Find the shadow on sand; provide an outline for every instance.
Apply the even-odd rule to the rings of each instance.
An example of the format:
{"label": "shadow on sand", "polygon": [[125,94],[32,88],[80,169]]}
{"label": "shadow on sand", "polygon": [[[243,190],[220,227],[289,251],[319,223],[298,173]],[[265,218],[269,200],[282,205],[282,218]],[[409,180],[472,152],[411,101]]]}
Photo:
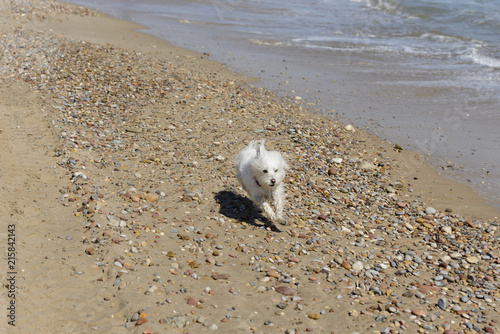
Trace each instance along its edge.
{"label": "shadow on sand", "polygon": [[238,220],[257,227],[268,227],[275,232],[281,232],[275,225],[275,224],[261,214],[259,210],[252,201],[248,198],[236,193],[230,189],[218,192],[215,196],[215,200],[220,206],[219,213],[229,218],[237,219]]}

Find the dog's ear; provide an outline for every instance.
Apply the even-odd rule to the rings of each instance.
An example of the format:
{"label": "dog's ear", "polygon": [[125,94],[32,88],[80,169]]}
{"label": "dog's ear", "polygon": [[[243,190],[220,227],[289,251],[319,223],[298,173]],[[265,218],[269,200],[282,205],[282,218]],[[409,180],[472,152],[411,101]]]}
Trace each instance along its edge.
{"label": "dog's ear", "polygon": [[257,148],[257,152],[256,157],[259,158],[261,157],[262,153],[265,149],[264,145],[264,141],[263,139],[260,143],[260,144]]}

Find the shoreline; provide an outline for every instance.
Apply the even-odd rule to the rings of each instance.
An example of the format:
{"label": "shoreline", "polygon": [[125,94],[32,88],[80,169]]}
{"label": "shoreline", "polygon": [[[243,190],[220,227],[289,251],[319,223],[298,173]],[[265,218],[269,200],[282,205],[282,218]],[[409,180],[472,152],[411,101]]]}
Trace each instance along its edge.
{"label": "shoreline", "polygon": [[[467,185],[472,188],[491,205],[500,210],[496,190],[498,183],[494,149],[478,143],[495,142],[495,136],[485,134],[473,145],[469,136],[460,133],[480,133],[473,119],[474,113],[468,110],[475,98],[471,92],[454,90],[450,87],[435,88],[412,86],[393,87],[390,82],[405,82],[405,77],[394,75],[382,78],[370,72],[378,73],[376,68],[371,68],[368,59],[353,60],[353,65],[340,54],[330,59],[324,71],[308,62],[315,63],[316,59],[309,60],[299,49],[288,55],[269,45],[267,50],[253,49],[231,34],[223,38],[214,33],[203,33],[204,38],[214,41],[207,44],[203,38],[189,38],[189,32],[195,35],[200,23],[176,19],[171,17],[163,24],[153,21],[141,31],[183,48],[210,53],[210,57],[225,64],[229,69],[259,78],[254,85],[272,91],[279,95],[300,96],[307,109],[317,108],[320,114],[331,115],[336,121],[352,123],[370,133],[415,151],[428,158],[429,165],[441,175]],[[110,6],[107,12],[115,17],[124,16],[123,12]],[[145,23],[139,12],[128,19]],[[485,133],[491,134],[492,124],[488,121]],[[413,106],[402,115],[399,111],[408,105]],[[372,78],[381,84],[370,84]],[[282,61],[271,61],[277,57]],[[430,102],[420,102],[424,99]]]}
{"label": "shoreline", "polygon": [[[145,30],[149,28],[133,22],[114,18],[106,14],[99,13],[107,18],[109,23],[100,24],[97,20],[91,23],[95,27],[82,36],[82,29],[86,24],[77,23],[77,28],[73,31],[66,28],[64,22],[56,23],[51,27],[66,36],[74,38],[86,38],[96,43],[104,44],[113,42],[122,47],[151,52],[156,55],[159,53],[158,44],[166,45],[170,53],[176,53],[185,57],[190,62],[202,61],[216,67],[218,71],[225,72],[226,77],[250,84],[259,80],[233,71],[223,64],[210,60],[210,55],[206,55],[190,50],[172,45],[166,41],[141,30]],[[500,208],[493,205],[467,185],[442,175],[438,170],[438,166],[432,167],[426,157],[410,149],[401,157],[393,155],[394,160],[400,158],[406,163],[407,178],[412,170],[421,170],[423,177],[430,178],[431,182],[414,182],[423,184],[418,192],[427,201],[439,203],[442,211],[459,203],[474,203],[465,207],[470,212],[462,214],[472,217],[487,219],[500,216]],[[366,128],[359,128],[364,132],[376,141],[388,143],[385,149],[389,150],[395,145]],[[306,112],[313,113],[328,118],[328,112],[326,115],[320,112],[312,111],[305,101],[301,106]],[[114,29],[113,38],[97,31],[99,30],[109,30],[111,25]],[[286,99],[294,100],[287,91],[274,92]],[[133,32],[134,40],[129,40],[130,32]],[[340,122],[340,119],[332,118],[332,122]],[[454,193],[461,194],[455,198]],[[433,187],[434,183],[438,186]]]}
{"label": "shoreline", "polygon": [[[271,92],[249,86],[251,79],[230,71],[201,54],[174,47],[154,37],[133,30],[139,25],[99,15],[91,16],[79,6],[61,5],[38,10],[42,21],[30,21],[30,13],[6,17],[2,26],[5,61],[1,68],[3,87],[0,96],[0,118],[2,202],[2,221],[16,224],[18,251],[17,332],[33,332],[42,325],[50,331],[134,333],[216,331],[220,333],[277,331],[282,333],[331,332],[429,332],[440,330],[447,334],[463,333],[469,326],[500,331],[498,289],[500,254],[498,250],[498,210],[488,205],[468,187],[437,175],[416,152],[396,149],[393,144],[308,111],[301,101],[273,96]],[[287,178],[286,225],[273,227],[253,208],[234,177],[232,159],[248,140],[265,137],[269,148],[281,150],[292,168]],[[0,328],[14,329],[2,321]]]}
{"label": "shoreline", "polygon": [[[201,52],[209,52],[215,60],[223,63],[237,72],[260,77],[257,86],[288,95],[299,95],[305,104],[314,104],[340,121],[346,120],[374,134],[417,152],[429,158],[430,165],[441,174],[471,187],[498,209],[499,167],[500,161],[496,161],[494,123],[474,115],[486,113],[495,114],[495,104],[489,105],[483,98],[488,91],[459,90],[445,84],[434,87],[406,84],[408,77],[374,67],[369,57],[352,58],[341,55],[325,58],[320,55],[293,49],[284,52],[283,47],[263,46],[253,47],[245,40],[253,36],[217,32],[218,26],[209,24],[204,30],[202,21],[191,21],[189,14],[174,5],[172,10],[188,20],[180,20],[169,14],[164,22],[141,11],[124,12],[117,7],[105,7],[107,13],[117,17],[124,17],[145,24],[150,28],[141,30],[182,47]],[[400,81],[401,86],[393,86]],[[151,19],[146,21],[144,15]]]}

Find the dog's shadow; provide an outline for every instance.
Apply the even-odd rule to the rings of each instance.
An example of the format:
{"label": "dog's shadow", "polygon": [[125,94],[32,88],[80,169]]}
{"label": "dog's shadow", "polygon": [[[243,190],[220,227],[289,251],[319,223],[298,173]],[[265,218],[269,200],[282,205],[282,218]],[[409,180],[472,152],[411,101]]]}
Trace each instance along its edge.
{"label": "dog's shadow", "polygon": [[216,193],[215,198],[216,202],[220,205],[219,213],[229,218],[235,219],[257,227],[268,227],[275,232],[281,232],[275,225],[274,223],[261,214],[259,210],[250,199],[234,192],[231,190],[224,190]]}

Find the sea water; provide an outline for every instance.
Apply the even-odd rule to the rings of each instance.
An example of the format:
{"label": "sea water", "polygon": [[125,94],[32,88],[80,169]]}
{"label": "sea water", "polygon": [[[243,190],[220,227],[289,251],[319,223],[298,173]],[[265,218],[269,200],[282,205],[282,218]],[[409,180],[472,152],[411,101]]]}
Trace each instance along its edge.
{"label": "sea water", "polygon": [[179,46],[210,54],[213,59],[224,63],[233,69],[260,79],[259,85],[290,95],[298,95],[319,111],[368,130],[389,140],[428,156],[432,164],[448,176],[471,185],[495,205],[500,205],[500,1],[476,0],[172,0],[75,0],[70,2],[89,6],[116,17],[140,23],[149,28],[145,31]]}

